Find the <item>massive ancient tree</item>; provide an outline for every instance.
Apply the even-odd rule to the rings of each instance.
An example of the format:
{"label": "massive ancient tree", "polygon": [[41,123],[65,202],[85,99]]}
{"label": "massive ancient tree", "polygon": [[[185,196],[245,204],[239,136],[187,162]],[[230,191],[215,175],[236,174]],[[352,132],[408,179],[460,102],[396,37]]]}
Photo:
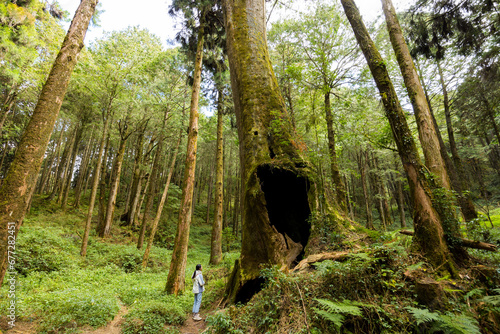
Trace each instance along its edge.
{"label": "massive ancient tree", "polygon": [[20,142],[14,159],[0,189],[0,286],[3,280],[6,271],[9,227],[9,223],[15,223],[15,231],[14,238],[21,225],[37,180],[39,170],[68,86],[73,69],[77,62],[78,56],[82,48],[85,35],[91,18],[94,13],[98,0],[82,0],[78,8],[46,82],[43,87],[37,104],[31,118]]}
{"label": "massive ancient tree", "polygon": [[316,175],[305,157],[302,144],[297,140],[271,65],[267,48],[266,23],[264,0],[224,0],[228,56],[230,67],[232,90],[238,129],[242,175],[242,244],[241,257],[236,263],[227,288],[227,302],[246,302],[260,287],[260,265],[276,265],[283,268],[288,267],[313,247],[315,238],[310,216],[319,207],[316,184]]}
{"label": "massive ancient tree", "polygon": [[392,131],[398,150],[399,155],[406,173],[414,206],[414,214],[415,240],[430,263],[443,270],[447,270],[454,274],[455,269],[449,246],[455,246],[458,254],[460,249],[458,242],[451,233],[445,239],[445,231],[450,232],[449,224],[454,224],[450,219],[452,215],[446,211],[447,203],[440,202],[444,189],[434,184],[425,166],[421,163],[413,136],[409,128],[393,85],[387,71],[386,65],[370,37],[359,12],[353,0],[342,0],[342,4],[352,27],[359,45],[364,54],[380,94]]}

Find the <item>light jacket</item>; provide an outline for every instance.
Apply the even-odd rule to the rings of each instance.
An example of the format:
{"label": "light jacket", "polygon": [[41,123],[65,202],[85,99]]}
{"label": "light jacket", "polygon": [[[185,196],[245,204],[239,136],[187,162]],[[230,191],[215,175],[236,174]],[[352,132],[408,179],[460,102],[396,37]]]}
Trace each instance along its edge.
{"label": "light jacket", "polygon": [[194,278],[193,279],[193,293],[199,293],[204,291],[204,286],[205,284],[202,273],[200,270],[197,270]]}

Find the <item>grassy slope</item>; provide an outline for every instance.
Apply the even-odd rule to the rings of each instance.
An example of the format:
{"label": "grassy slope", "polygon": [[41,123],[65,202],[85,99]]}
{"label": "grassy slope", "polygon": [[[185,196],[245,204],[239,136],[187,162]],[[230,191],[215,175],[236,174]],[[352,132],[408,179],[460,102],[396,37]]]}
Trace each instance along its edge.
{"label": "grassy slope", "polygon": [[[121,326],[125,333],[158,333],[162,331],[177,332],[176,328],[166,329],[164,325],[178,325],[184,322],[192,307],[192,295],[188,288],[185,295],[177,297],[165,295],[163,291],[171,254],[171,242],[175,229],[175,222],[172,214],[169,221],[162,221],[163,247],[153,246],[147,270],[141,271],[141,264],[144,249],[140,251],[136,248],[135,237],[127,229],[114,226],[111,239],[101,240],[91,232],[87,258],[83,260],[79,254],[86,208],[61,212],[57,208],[38,199],[20,231],[16,245],[17,249],[16,267],[18,272],[16,293],[18,321],[38,323],[37,332],[78,332],[82,326],[100,327],[110,321],[124,304],[128,309],[127,321]],[[224,278],[234,260],[238,257],[239,253],[227,253],[222,264],[215,268],[208,267],[211,226],[201,224],[195,215],[191,236],[185,286],[190,287],[192,270],[198,262],[204,264],[205,275],[210,283],[204,298],[204,305],[209,305],[221,292],[225,282]],[[0,315],[7,314],[7,303],[0,303]],[[6,296],[7,288],[6,283],[0,291],[1,296]],[[6,330],[6,319],[2,316],[1,329]]]}

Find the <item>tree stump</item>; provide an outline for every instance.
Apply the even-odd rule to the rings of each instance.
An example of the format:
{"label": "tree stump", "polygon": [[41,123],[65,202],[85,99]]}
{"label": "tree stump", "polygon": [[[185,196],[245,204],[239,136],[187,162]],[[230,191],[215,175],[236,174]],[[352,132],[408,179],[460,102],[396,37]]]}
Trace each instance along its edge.
{"label": "tree stump", "polygon": [[439,283],[431,278],[426,277],[416,281],[415,286],[416,291],[417,295],[417,299],[418,303],[426,306],[432,309],[442,308],[446,302],[446,298],[444,294],[443,290]]}

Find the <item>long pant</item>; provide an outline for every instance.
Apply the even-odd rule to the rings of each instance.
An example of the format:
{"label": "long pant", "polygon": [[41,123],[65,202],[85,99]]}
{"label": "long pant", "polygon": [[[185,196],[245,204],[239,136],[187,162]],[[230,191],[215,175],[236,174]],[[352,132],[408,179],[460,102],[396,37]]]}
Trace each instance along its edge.
{"label": "long pant", "polygon": [[199,293],[195,294],[194,295],[194,303],[192,312],[195,313],[199,313],[199,311],[202,299],[202,292]]}

